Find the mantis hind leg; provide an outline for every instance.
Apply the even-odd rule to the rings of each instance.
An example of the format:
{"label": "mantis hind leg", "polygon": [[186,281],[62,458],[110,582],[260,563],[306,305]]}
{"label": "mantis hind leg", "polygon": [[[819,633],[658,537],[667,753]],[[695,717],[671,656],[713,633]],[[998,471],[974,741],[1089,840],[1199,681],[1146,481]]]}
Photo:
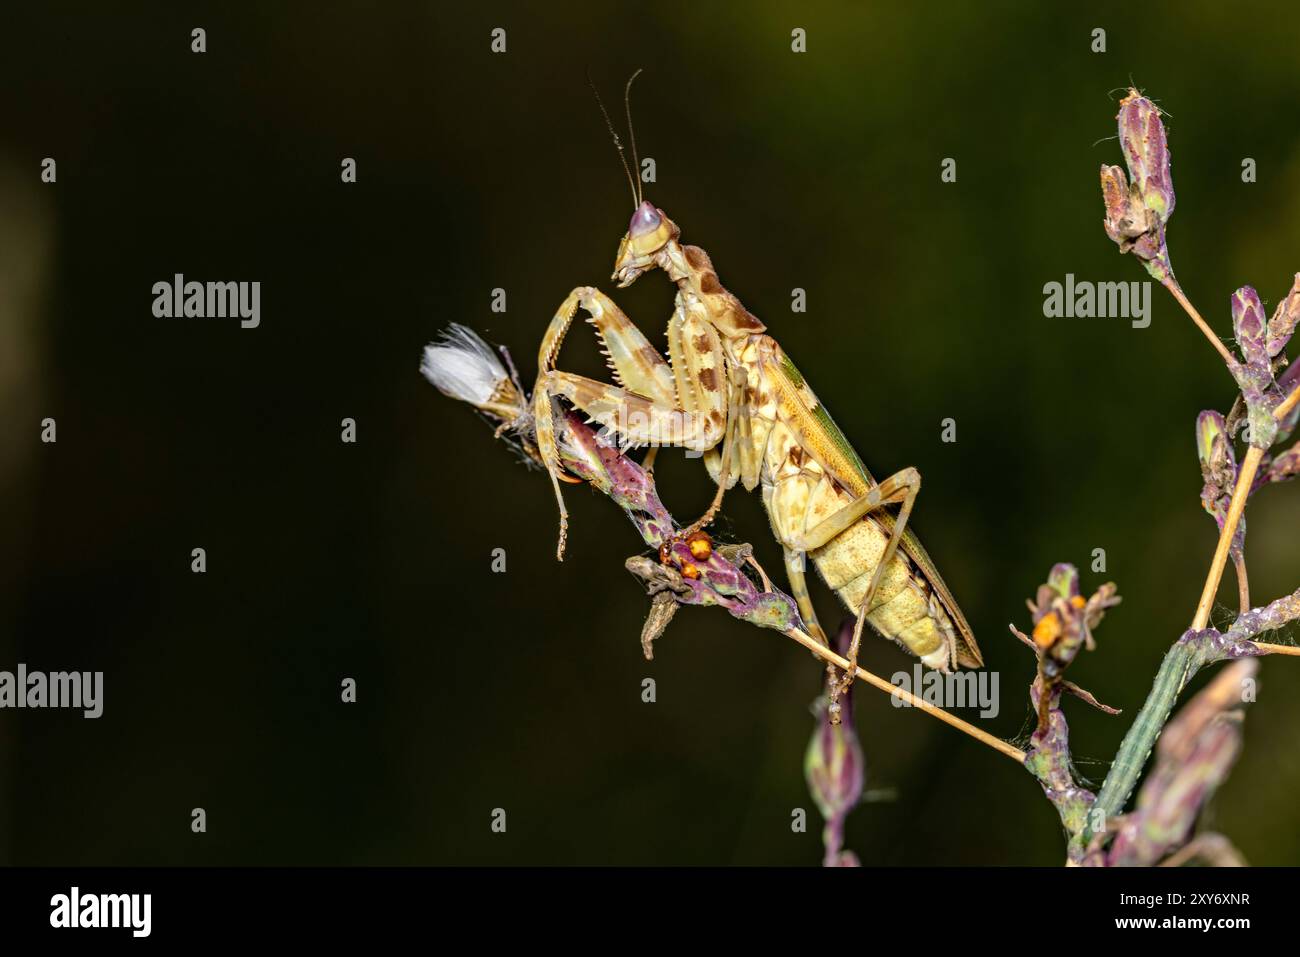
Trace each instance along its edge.
{"label": "mantis hind leg", "polygon": [[[901,503],[892,531],[858,610],[847,658],[849,666],[839,684],[832,690],[830,707],[833,718],[839,714],[839,698],[851,686],[856,677],[857,662],[864,624],[885,571],[895,555],[902,540],[909,516],[920,490],[921,479],[918,470],[909,467],[884,480],[868,494],[848,504],[843,511],[825,521],[837,519],[844,513],[852,513],[860,508],[859,516],[887,504]],[[877,504],[858,505],[877,499]]]}
{"label": "mantis hind leg", "polygon": [[858,609],[851,645],[846,656],[851,666],[832,692],[831,711],[833,720],[839,711],[838,699],[855,681],[857,660],[864,622],[872,609],[875,596],[888,566],[894,557],[903,538],[909,516],[920,489],[921,477],[917,469],[908,467],[887,478],[801,534],[791,536],[784,543],[787,548],[806,551],[822,547],[843,533],[868,513],[893,504],[901,504],[888,540]]}

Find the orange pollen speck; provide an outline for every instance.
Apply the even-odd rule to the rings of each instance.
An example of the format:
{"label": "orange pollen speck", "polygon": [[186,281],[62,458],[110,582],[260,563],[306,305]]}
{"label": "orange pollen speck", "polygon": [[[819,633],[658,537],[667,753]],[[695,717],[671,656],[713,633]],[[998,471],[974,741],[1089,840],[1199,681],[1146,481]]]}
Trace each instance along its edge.
{"label": "orange pollen speck", "polygon": [[700,573],[697,567],[693,564],[688,562],[682,565],[681,569],[681,573],[685,578],[694,580],[700,578]]}
{"label": "orange pollen speck", "polygon": [[703,561],[708,559],[712,553],[712,541],[708,534],[702,531],[697,531],[687,538],[687,545],[692,555],[696,560]]}
{"label": "orange pollen speck", "polygon": [[1086,605],[1086,601],[1081,596],[1075,595],[1070,600],[1070,604],[1077,609],[1083,609]]}
{"label": "orange pollen speck", "polygon": [[1062,629],[1060,620],[1056,612],[1051,612],[1040,620],[1034,627],[1033,636],[1035,643],[1044,648],[1050,646],[1060,634]]}

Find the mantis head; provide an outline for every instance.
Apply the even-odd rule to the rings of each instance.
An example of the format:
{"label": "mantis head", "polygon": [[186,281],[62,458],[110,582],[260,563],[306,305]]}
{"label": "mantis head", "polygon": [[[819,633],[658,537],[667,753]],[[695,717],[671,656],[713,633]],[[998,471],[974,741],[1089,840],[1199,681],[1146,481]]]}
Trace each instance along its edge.
{"label": "mantis head", "polygon": [[679,237],[681,231],[663,212],[648,201],[642,201],[631,218],[628,231],[621,239],[612,277],[621,288],[632,284],[645,270],[664,265],[662,259],[665,249]]}

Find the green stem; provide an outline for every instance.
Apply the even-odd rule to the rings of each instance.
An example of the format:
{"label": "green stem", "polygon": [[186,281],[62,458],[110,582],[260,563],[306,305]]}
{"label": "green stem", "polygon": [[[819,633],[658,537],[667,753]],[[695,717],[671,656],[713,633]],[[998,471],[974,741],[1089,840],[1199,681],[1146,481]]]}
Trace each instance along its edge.
{"label": "green stem", "polygon": [[[1131,794],[1181,691],[1203,664],[1203,655],[1188,642],[1180,640],[1173,645],[1165,656],[1148,697],[1122,742],[1093,808],[1103,812],[1102,821],[1110,820],[1121,812]],[[1092,836],[1093,829],[1089,825],[1084,836],[1085,847]]]}

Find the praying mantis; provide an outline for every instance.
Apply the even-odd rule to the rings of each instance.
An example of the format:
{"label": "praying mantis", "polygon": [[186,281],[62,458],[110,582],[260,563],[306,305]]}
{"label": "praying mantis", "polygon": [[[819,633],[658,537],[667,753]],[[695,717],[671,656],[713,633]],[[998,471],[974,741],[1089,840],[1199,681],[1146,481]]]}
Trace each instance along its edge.
{"label": "praying mantis", "polygon": [[[622,446],[680,447],[699,452],[718,489],[708,511],[681,534],[696,537],[719,510],[725,491],[740,481],[750,492],[758,486],[776,538],[781,545],[792,594],[811,633],[825,644],[826,636],[813,611],[804,572],[806,554],[856,619],[848,660],[856,667],[864,621],[939,671],[982,666],[982,656],[967,621],[924,548],[907,524],[921,485],[920,472],[909,466],[877,482],[785,352],[762,324],[720,282],[709,256],[699,247],[680,243],[680,228],[659,208],[644,199],[602,102],[601,108],[632,185],[634,212],[618,247],[612,279],[623,289],[651,270],[662,270],[678,289],[668,326],[666,359],[607,295],[592,287],[576,287],[558,308],[539,346],[539,372],[532,399],[537,445],[560,507],[559,559],[563,558],[568,519],[559,483],[564,477],[556,443],[553,402],[561,397],[618,438]],[[588,313],[616,379],[612,384],[555,369],[559,349],[579,309]],[[832,709],[855,678],[852,667],[836,686]],[[625,107],[629,96],[636,71],[625,88]]]}

